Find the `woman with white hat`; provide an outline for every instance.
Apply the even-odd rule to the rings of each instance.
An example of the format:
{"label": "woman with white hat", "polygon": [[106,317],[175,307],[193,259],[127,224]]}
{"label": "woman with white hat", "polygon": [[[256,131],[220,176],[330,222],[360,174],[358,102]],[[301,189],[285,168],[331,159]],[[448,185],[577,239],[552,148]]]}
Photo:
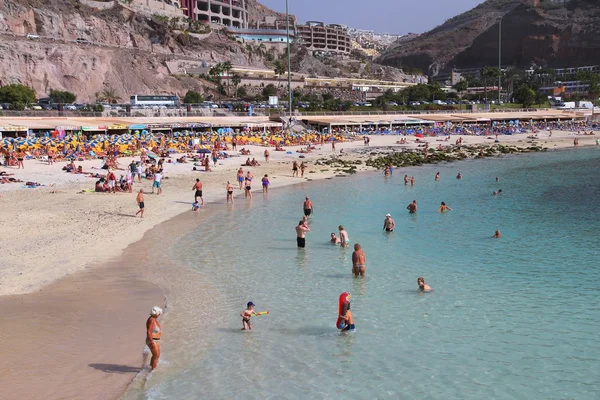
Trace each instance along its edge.
{"label": "woman with white hat", "polygon": [[152,354],[150,365],[152,370],[156,368],[160,355],[160,346],[161,330],[161,326],[157,319],[163,312],[161,308],[155,305],[151,310],[150,316],[146,323],[147,335],[146,340],[146,344],[150,350]]}

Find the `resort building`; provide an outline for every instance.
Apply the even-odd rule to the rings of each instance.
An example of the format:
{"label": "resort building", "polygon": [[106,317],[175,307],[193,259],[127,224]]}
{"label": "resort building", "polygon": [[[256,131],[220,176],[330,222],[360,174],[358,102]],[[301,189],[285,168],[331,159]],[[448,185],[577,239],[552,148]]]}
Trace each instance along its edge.
{"label": "resort building", "polygon": [[[253,29],[249,28],[247,29],[230,27],[226,29],[239,41],[243,43],[250,42],[279,43],[283,43],[287,44],[288,35],[286,30],[272,29]],[[290,30],[289,35],[289,40],[291,44],[294,40],[295,36],[294,31]]]}
{"label": "resort building", "polygon": [[[257,21],[252,23],[246,28],[229,27],[228,30],[238,41],[245,42],[281,43],[287,44],[288,38],[287,26],[285,18],[278,18],[274,16],[266,16],[263,21]],[[295,36],[295,23],[296,25],[295,17],[290,15],[289,30],[289,39],[290,43],[294,42]]]}
{"label": "resort building", "polygon": [[[286,30],[287,26],[285,16],[279,18],[275,16],[265,16],[262,21],[257,21],[249,23],[248,27],[254,29],[263,29]],[[296,24],[296,17],[292,15],[289,15],[289,27],[290,31],[294,31]]]}
{"label": "resort building", "polygon": [[227,27],[242,28],[248,28],[248,5],[246,0],[180,0],[183,11],[190,19],[204,22],[221,24]]}
{"label": "resort building", "polygon": [[309,50],[318,52],[344,54],[349,54],[352,48],[351,44],[351,40],[346,27],[341,25],[333,24],[327,25],[321,22],[315,21],[308,21],[305,25],[296,25],[296,34],[302,45],[306,46]]}

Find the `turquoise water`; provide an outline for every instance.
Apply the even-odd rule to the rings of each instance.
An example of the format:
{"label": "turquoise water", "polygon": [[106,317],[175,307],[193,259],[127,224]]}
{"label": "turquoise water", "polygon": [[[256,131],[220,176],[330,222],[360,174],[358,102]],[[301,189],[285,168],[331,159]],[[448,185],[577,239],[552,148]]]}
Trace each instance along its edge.
{"label": "turquoise water", "polygon": [[[162,364],[141,387],[131,390],[125,398],[176,399],[485,399],[600,399],[600,273],[598,243],[599,215],[595,210],[600,193],[600,153],[596,148],[577,151],[542,153],[399,170],[390,179],[374,173],[305,184],[256,196],[251,205],[239,199],[234,208],[219,204],[206,208],[194,232],[178,241],[168,252],[182,267],[196,270],[206,284],[197,288],[193,282],[174,282],[165,327]],[[326,243],[339,224],[345,225],[352,243],[360,242],[367,255],[366,280],[351,277],[351,251]],[[335,328],[338,295],[350,290],[357,332],[341,335]],[[311,220],[306,250],[296,249],[294,228],[301,216],[303,196],[310,195],[317,213]],[[253,318],[254,331],[242,333],[239,314],[249,300],[272,314]],[[390,235],[381,231],[384,217],[389,211],[398,225]],[[416,278],[421,275],[435,291],[425,294],[417,292]],[[405,173],[416,176],[416,187],[405,187],[402,178]],[[443,200],[454,210],[443,215],[435,211]],[[419,212],[410,216],[405,207],[416,198]],[[495,230],[500,228],[503,238],[492,239]],[[435,172],[441,171],[441,181],[434,182]],[[492,196],[493,191],[502,188],[502,196]],[[460,170],[463,180],[454,179]]]}

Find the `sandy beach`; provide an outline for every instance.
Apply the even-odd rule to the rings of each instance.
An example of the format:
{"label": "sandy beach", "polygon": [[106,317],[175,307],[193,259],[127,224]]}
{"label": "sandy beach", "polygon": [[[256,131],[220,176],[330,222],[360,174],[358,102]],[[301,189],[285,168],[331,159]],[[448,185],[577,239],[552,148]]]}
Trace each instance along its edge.
{"label": "sandy beach", "polygon": [[[43,393],[48,398],[72,398],[99,399],[119,397],[139,370],[140,354],[143,343],[143,326],[151,305],[163,305],[164,298],[157,280],[129,261],[136,258],[142,259],[161,247],[156,227],[180,214],[191,213],[192,187],[197,177],[203,182],[205,202],[225,204],[225,185],[228,180],[235,184],[235,172],[248,156],[239,156],[220,161],[212,172],[192,171],[193,164],[167,164],[162,196],[150,194],[152,182],[147,180],[134,184],[134,193],[88,193],[81,190],[93,188],[95,179],[63,172],[64,161],[51,166],[36,160],[25,160],[25,169],[2,168],[23,181],[37,181],[47,186],[34,189],[24,189],[17,183],[0,185],[2,246],[3,254],[0,271],[0,305],[6,310],[0,336],[8,351],[0,375],[5,389],[0,398],[38,398]],[[331,146],[327,144],[306,155],[307,173],[304,179],[291,177],[291,162],[298,159],[297,147],[286,148],[294,154],[271,151],[270,163],[264,163],[263,147],[247,146],[262,166],[250,168],[258,182],[267,173],[273,188],[335,176],[335,169],[314,165],[315,159],[332,156]],[[595,145],[596,136],[576,136],[571,132],[554,131],[551,138],[542,131],[535,143],[551,150],[573,147],[573,137],[579,137],[579,147]],[[367,159],[368,155],[352,153],[353,149],[364,148],[362,140],[336,144],[337,155],[344,148],[344,159]],[[527,147],[533,145],[527,135],[501,136],[501,143]],[[145,191],[146,212],[143,219],[136,217],[135,192],[141,188]],[[370,147],[395,146],[399,136],[372,136]],[[103,173],[101,160],[76,162],[86,171]],[[482,136],[463,136],[465,145],[486,144],[492,145],[494,141]],[[246,204],[243,194],[235,185],[236,204]],[[120,167],[126,168],[132,158],[119,158]],[[433,147],[437,146],[436,138],[424,138]],[[255,195],[261,191],[257,181],[253,188]],[[409,138],[409,147],[415,148],[414,138]],[[361,166],[357,171],[367,171],[369,167]]]}

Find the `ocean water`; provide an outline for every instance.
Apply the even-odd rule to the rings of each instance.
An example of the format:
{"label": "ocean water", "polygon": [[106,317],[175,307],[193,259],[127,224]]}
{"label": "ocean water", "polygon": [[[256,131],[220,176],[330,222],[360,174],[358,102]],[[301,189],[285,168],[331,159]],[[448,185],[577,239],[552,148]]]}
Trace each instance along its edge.
{"label": "ocean water", "polygon": [[[389,179],[376,172],[304,184],[256,195],[252,203],[239,199],[234,207],[218,204],[205,207],[194,228],[165,251],[177,266],[167,278],[171,286],[164,326],[163,355],[158,370],[137,380],[124,397],[130,399],[600,399],[600,284],[599,245],[600,151],[594,149],[541,153],[397,170]],[[367,255],[366,279],[351,277],[351,250],[328,244],[329,235],[342,223],[349,233],[351,244],[361,243]],[[356,333],[339,333],[335,326],[338,296],[342,291],[351,291]],[[306,194],[314,201],[316,214],[311,217],[306,249],[296,249],[294,228],[302,215],[302,201]],[[271,315],[252,318],[254,330],[242,332],[239,314],[251,300],[259,311],[269,310]],[[385,213],[392,213],[398,228],[392,233],[381,232]],[[422,275],[434,292],[418,293],[416,279]],[[193,270],[198,279],[178,279],[177,269]],[[405,206],[417,199],[420,211],[410,216]],[[403,185],[403,174],[417,177],[415,187]],[[443,214],[435,211],[443,200],[454,210]],[[501,230],[503,238],[492,239],[495,229]],[[442,174],[439,183],[433,180],[437,170]],[[499,188],[504,194],[491,196]],[[463,180],[454,178],[461,171]]]}

